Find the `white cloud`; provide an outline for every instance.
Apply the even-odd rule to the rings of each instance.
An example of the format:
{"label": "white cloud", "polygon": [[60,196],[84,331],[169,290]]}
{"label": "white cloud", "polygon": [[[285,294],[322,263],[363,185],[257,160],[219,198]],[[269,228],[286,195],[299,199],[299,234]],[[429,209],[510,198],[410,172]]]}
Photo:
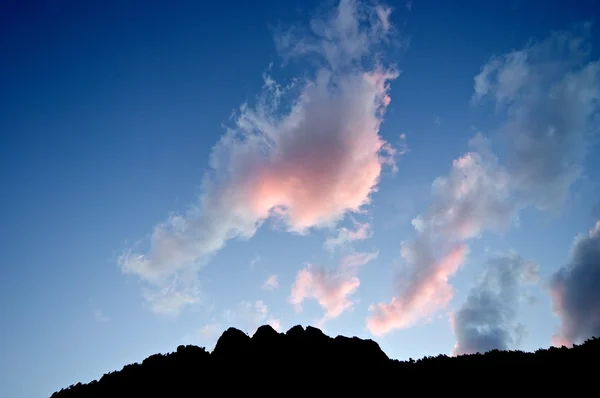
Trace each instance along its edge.
{"label": "white cloud", "polygon": [[371,237],[372,233],[371,227],[369,223],[360,223],[352,219],[354,229],[350,229],[345,227],[341,227],[337,229],[337,233],[335,236],[331,236],[326,239],[324,246],[328,251],[333,251],[337,248],[346,246],[355,241],[359,241],[367,239]]}

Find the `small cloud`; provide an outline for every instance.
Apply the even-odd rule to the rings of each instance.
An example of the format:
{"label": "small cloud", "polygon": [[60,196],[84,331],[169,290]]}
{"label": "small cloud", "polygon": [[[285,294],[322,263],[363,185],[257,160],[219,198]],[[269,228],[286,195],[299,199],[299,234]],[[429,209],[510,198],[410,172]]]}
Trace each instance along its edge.
{"label": "small cloud", "polygon": [[408,146],[406,142],[406,135],[405,133],[401,133],[399,137],[399,145],[397,150],[397,154],[401,156],[406,154],[409,150]]}
{"label": "small cloud", "polygon": [[267,322],[272,328],[278,332],[281,332],[281,326],[280,321],[279,319],[269,318]]}
{"label": "small cloud", "polygon": [[265,290],[274,290],[278,288],[279,286],[277,275],[270,275],[264,283],[263,282],[262,289]]}
{"label": "small cloud", "polygon": [[391,24],[389,20],[390,15],[392,11],[392,8],[386,6],[378,5],[380,6],[376,6],[376,12],[379,19],[384,32],[387,32],[390,28]]}
{"label": "small cloud", "polygon": [[289,297],[289,302],[294,305],[297,311],[302,311],[302,304],[305,300],[312,299],[316,300],[325,311],[324,317],[317,323],[321,325],[327,320],[339,317],[345,311],[353,307],[355,301],[350,299],[360,285],[360,281],[356,275],[359,267],[369,262],[377,257],[378,252],[365,252],[343,257],[336,269],[332,270],[307,264],[305,268],[298,272]]}
{"label": "small cloud", "polygon": [[411,11],[412,9],[412,1],[410,0],[405,3],[406,10]]}
{"label": "small cloud", "polygon": [[325,248],[330,251],[333,251],[337,248],[345,246],[353,242],[368,239],[372,234],[370,223],[360,223],[352,219],[354,229],[343,227],[338,228],[336,236],[332,236],[327,238],[324,244]]}
{"label": "small cloud", "polygon": [[442,122],[440,117],[438,116],[437,115],[434,119],[434,123],[435,127],[440,127]]}
{"label": "small cloud", "polygon": [[94,312],[94,319],[98,322],[103,322],[101,323],[107,322],[111,319],[103,313],[100,309],[96,309]]}

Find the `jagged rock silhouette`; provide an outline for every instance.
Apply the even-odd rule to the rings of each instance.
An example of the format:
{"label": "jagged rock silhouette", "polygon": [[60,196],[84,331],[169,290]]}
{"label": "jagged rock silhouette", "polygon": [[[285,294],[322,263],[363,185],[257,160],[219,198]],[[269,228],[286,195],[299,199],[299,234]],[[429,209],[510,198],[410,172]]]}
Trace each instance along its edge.
{"label": "jagged rock silhouette", "polygon": [[218,394],[227,396],[231,394],[290,395],[302,394],[369,395],[410,391],[421,394],[441,393],[448,394],[457,387],[462,395],[478,395],[489,393],[572,393],[589,389],[596,363],[600,353],[600,339],[595,338],[572,348],[552,348],[529,353],[518,351],[492,351],[485,354],[466,355],[453,358],[442,355],[417,360],[401,361],[389,359],[376,342],[355,337],[329,337],[317,328],[296,326],[284,333],[278,333],[270,325],[260,326],[252,337],[235,328],[229,328],[220,336],[212,353],[194,345],[178,346],[175,353],[151,355],[140,364],[126,365],[121,371],[105,374],[100,380],[85,384],[79,383],[54,393],[51,398],[108,397],[186,397]]}

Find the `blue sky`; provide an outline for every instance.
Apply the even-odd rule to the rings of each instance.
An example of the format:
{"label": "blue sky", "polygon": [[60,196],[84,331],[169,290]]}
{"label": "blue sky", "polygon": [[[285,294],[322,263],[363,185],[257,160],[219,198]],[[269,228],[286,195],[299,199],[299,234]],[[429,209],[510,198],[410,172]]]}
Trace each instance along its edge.
{"label": "blue sky", "polygon": [[181,343],[213,347],[221,331],[233,325],[250,333],[266,322],[285,330],[297,324],[320,326],[328,335],[355,335],[376,340],[390,357],[401,359],[502,348],[533,350],[553,344],[576,343],[600,331],[600,324],[585,323],[600,307],[599,164],[597,149],[600,88],[598,2],[441,2],[415,0],[409,3],[301,2],[262,1],[258,6],[230,0],[209,6],[188,2],[119,3],[46,1],[5,3],[0,14],[0,99],[1,263],[0,395],[18,397],[44,396],[78,381],[87,382],[158,352],[171,352]]}

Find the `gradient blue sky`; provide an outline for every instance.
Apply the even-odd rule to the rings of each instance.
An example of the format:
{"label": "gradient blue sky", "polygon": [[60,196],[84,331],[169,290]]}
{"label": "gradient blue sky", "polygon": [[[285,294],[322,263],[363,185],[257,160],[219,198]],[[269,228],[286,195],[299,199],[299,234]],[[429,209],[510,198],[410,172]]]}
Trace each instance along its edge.
{"label": "gradient blue sky", "polygon": [[[289,60],[276,44],[292,26],[305,26],[319,13],[335,11],[338,3],[309,1],[223,1],[209,5],[199,2],[75,2],[51,0],[6,2],[0,7],[0,218],[0,286],[0,397],[42,397],[78,381],[87,382],[158,352],[171,352],[181,343],[212,347],[221,331],[232,325],[251,333],[260,324],[277,321],[283,331],[297,324],[317,324],[326,310],[308,296],[299,311],[289,300],[299,271],[312,272],[313,294],[360,279],[360,286],[346,299],[328,303],[340,311],[320,326],[328,335],[355,335],[376,340],[390,357],[404,359],[451,352],[456,343],[474,348],[500,344],[529,351],[550,345],[554,334],[576,341],[591,333],[576,328],[574,316],[553,314],[548,286],[558,286],[554,274],[569,262],[574,238],[592,229],[600,216],[599,159],[597,155],[598,77],[600,4],[596,1],[432,1],[392,2],[389,20],[374,7],[370,25],[360,25],[370,42],[363,48],[329,19],[324,26],[341,35],[333,37],[335,66],[316,53]],[[220,250],[209,250],[201,232],[222,225],[227,210],[198,206],[199,215],[185,212],[209,194],[202,184],[214,146],[239,117],[242,103],[254,110],[267,76],[283,85],[299,78],[280,110],[265,117],[278,117],[320,68],[340,79],[373,71],[376,56],[383,68],[396,67],[400,75],[375,94],[392,98],[382,117],[342,106],[361,99],[360,83],[340,91],[341,101],[323,104],[323,113],[332,117],[312,128],[324,142],[304,141],[304,155],[326,156],[344,132],[336,132],[342,116],[380,120],[379,136],[396,149],[396,172],[385,163],[365,211],[342,207],[329,225],[315,225],[302,234],[285,231],[295,222],[272,216],[245,239],[228,239]],[[469,253],[449,280],[454,295],[408,325],[377,334],[368,329],[367,319],[377,312],[369,306],[407,296],[428,283],[422,275],[442,269],[425,261],[427,247],[412,245],[412,261],[401,253],[401,242],[422,242],[410,220],[428,214],[426,233],[436,234],[435,256],[447,256],[446,246],[469,245]],[[152,259],[150,234],[174,213],[196,227],[167,251],[186,251],[188,261]],[[369,226],[367,237],[329,251],[323,244],[343,227],[354,229],[353,220]],[[323,276],[314,266],[334,273],[342,259],[362,253],[378,253],[374,259],[316,287]],[[229,185],[217,176],[213,192],[251,179],[261,156],[244,154],[249,162]],[[534,139],[531,152],[515,150],[517,137],[535,137],[527,131],[547,131],[554,124],[557,138]],[[453,161],[469,153],[482,154],[481,162],[452,177]],[[469,219],[436,222],[435,212],[457,205]],[[128,249],[151,259],[135,273],[126,273]],[[448,190],[462,181],[474,190],[458,202],[449,201]],[[477,298],[482,290],[494,296],[498,306],[487,309]],[[477,132],[486,137],[490,149],[468,146]],[[575,80],[564,93],[546,92],[570,76]],[[232,165],[229,157],[216,154],[213,163],[221,171]],[[434,179],[450,176],[437,198],[431,191]],[[478,230],[463,237],[454,227],[463,221]],[[493,282],[498,269],[512,278],[507,286]],[[168,269],[148,283],[148,266]],[[502,192],[486,192],[505,176],[509,182]],[[325,187],[339,181],[320,168]],[[271,274],[277,277],[277,288],[262,288]],[[526,277],[532,262],[537,264],[538,279]],[[534,157],[542,164],[543,173],[531,172]],[[299,164],[277,163],[293,169],[307,165],[298,154]],[[153,303],[146,298],[162,288],[163,293]],[[172,297],[187,298],[190,305],[178,305]],[[460,331],[456,320],[473,327]],[[546,102],[556,94],[564,103]],[[299,29],[300,40],[311,32]],[[471,181],[467,173],[482,173]],[[302,151],[293,145],[287,154]],[[476,316],[477,311],[499,316]]]}

